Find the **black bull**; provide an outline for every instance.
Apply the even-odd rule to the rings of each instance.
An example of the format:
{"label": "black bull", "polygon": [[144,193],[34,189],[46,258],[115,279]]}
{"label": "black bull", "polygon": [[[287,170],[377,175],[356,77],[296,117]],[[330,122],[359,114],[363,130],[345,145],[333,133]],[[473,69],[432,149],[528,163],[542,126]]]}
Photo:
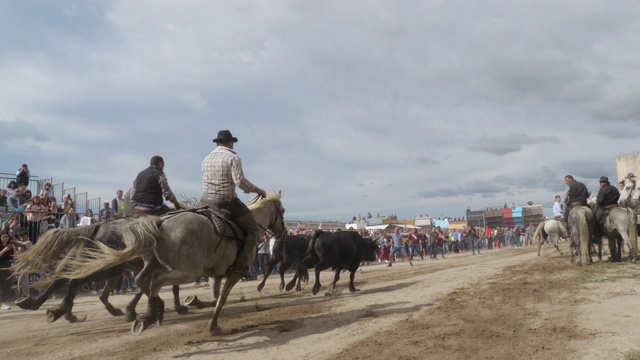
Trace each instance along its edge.
{"label": "black bull", "polygon": [[349,231],[333,233],[328,233],[318,229],[313,236],[303,262],[309,267],[313,265],[315,270],[315,283],[313,287],[313,295],[317,294],[321,286],[319,278],[320,272],[330,267],[334,269],[334,280],[330,286],[330,292],[334,289],[337,282],[343,269],[349,270],[350,274],[350,279],[349,290],[352,292],[357,290],[354,285],[354,276],[362,261],[375,261],[378,248],[378,244],[369,239],[365,239],[356,232]]}
{"label": "black bull", "polygon": [[[279,271],[281,281],[280,286],[280,290],[286,289],[286,291],[290,291],[297,283],[296,290],[301,291],[301,281],[308,281],[308,273],[307,268],[302,262],[311,240],[311,236],[305,235],[291,235],[275,241],[273,248],[273,252],[269,261],[262,281],[257,287],[258,291],[262,290],[269,275],[278,262],[282,262]],[[293,266],[296,266],[296,271],[293,279],[285,286],[284,273]]]}

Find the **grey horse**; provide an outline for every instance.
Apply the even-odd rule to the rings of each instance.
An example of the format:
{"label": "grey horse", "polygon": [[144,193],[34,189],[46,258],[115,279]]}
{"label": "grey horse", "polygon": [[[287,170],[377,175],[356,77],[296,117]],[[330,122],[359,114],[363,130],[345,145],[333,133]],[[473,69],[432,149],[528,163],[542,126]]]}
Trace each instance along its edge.
{"label": "grey horse", "polygon": [[[162,220],[151,216],[134,220],[123,231],[124,242],[127,246],[122,250],[114,250],[97,243],[95,248],[83,249],[63,259],[53,276],[71,278],[83,278],[90,274],[136,258],[142,258],[145,263],[143,270],[136,276],[135,282],[149,298],[147,312],[132,324],[132,333],[137,336],[150,325],[163,320],[164,303],[158,296],[159,290],[166,285],[190,283],[198,276],[207,276],[216,278],[228,276],[218,299],[209,328],[210,334],[219,334],[218,318],[232,288],[240,279],[240,274],[226,272],[235,260],[238,249],[238,243],[232,236],[220,234],[212,222],[205,216],[192,212],[182,212]],[[263,231],[271,230],[279,238],[287,234],[283,218],[284,210],[280,200],[281,196],[279,192],[255,201],[248,205],[254,218]]]}
{"label": "grey horse", "polygon": [[[638,253],[637,246],[637,239],[636,216],[635,212],[632,208],[620,207],[614,207],[609,213],[605,220],[604,224],[596,224],[599,228],[601,235],[606,236],[609,242],[609,248],[611,256],[610,261],[620,261],[622,256],[622,244],[623,240],[630,250],[628,260],[635,262]],[[589,197],[588,202],[594,212],[596,204],[594,197]],[[599,249],[598,254],[601,261],[602,256],[602,243],[601,239],[595,239],[599,244]]]}
{"label": "grey horse", "polygon": [[592,263],[590,252],[590,245],[592,241],[595,228],[595,221],[593,212],[591,208],[587,206],[579,206],[572,209],[569,214],[568,221],[568,225],[570,229],[572,246],[576,248],[578,252],[578,258],[576,261],[574,252],[572,252],[572,262],[579,266],[584,265],[588,265]]}

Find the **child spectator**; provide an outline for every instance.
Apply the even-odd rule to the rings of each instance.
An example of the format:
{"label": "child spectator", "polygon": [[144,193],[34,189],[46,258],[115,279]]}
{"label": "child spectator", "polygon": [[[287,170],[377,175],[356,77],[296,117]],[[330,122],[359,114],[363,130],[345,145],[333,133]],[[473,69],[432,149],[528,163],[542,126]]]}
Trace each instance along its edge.
{"label": "child spectator", "polygon": [[47,211],[45,207],[41,204],[40,197],[36,196],[33,200],[34,201],[26,206],[25,212],[27,219],[27,226],[29,233],[29,240],[35,245],[40,234],[40,224],[41,218]]}
{"label": "child spectator", "polygon": [[78,222],[78,226],[88,226],[94,223],[95,221],[95,219],[93,217],[93,213],[91,209],[87,209],[85,212],[84,216],[81,218],[79,224]]}
{"label": "child spectator", "polygon": [[51,197],[54,197],[54,191],[52,188],[52,184],[48,182],[48,183],[45,184],[40,194],[40,196],[47,200]]}
{"label": "child spectator", "polygon": [[13,181],[10,181],[6,188],[7,196],[8,197],[12,195],[13,195],[15,190],[18,186],[16,182],[16,181],[11,180]]}

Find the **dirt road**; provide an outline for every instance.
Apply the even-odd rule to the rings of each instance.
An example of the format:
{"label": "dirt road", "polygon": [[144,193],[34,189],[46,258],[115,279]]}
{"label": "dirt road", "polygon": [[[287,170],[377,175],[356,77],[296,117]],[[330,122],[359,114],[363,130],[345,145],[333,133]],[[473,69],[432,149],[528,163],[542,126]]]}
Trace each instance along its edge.
{"label": "dirt road", "polygon": [[[475,256],[467,253],[449,255],[446,259],[414,261],[415,266],[399,263],[389,268],[379,263],[363,267],[363,272],[356,275],[357,293],[348,293],[348,274],[343,275],[334,294],[327,296],[323,290],[316,296],[311,295],[311,283],[306,285],[302,292],[280,293],[276,277],[268,279],[263,293],[256,292],[257,281],[238,283],[219,321],[225,335],[215,337],[208,334],[208,324],[212,311],[193,309],[186,315],[177,315],[170,309],[171,295],[168,289],[161,294],[166,303],[165,319],[161,327],[151,327],[138,337],[130,335],[130,325],[121,318],[110,317],[95,295],[85,294],[76,299],[75,314],[88,316],[84,323],[70,324],[63,320],[50,324],[45,321],[45,309],[59,303],[59,299],[48,301],[41,310],[30,312],[13,307],[8,311],[0,311],[0,359],[11,359],[280,359],[284,358],[307,359],[507,359],[640,359],[638,310],[640,303],[640,265],[625,263],[612,264],[604,263],[581,268],[571,265],[568,258],[560,258],[550,246],[539,260],[533,248],[489,250]],[[209,288],[188,286],[182,288],[182,298],[193,294],[209,299]],[[112,296],[113,304],[123,309],[131,295]],[[321,279],[326,286],[331,282],[331,273],[325,272]]]}

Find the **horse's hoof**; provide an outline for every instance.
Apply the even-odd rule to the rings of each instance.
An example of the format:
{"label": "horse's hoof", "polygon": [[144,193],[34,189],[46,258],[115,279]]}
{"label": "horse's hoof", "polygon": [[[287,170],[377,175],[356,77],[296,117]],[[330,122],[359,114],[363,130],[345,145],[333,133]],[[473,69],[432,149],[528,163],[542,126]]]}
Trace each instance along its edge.
{"label": "horse's hoof", "polygon": [[80,323],[86,321],[86,315],[82,316],[84,317],[79,318],[72,314],[68,314],[65,318],[69,323]]}
{"label": "horse's hoof", "polygon": [[176,306],[175,310],[177,314],[183,315],[188,313],[189,311],[189,309],[185,306]]}
{"label": "horse's hoof", "polygon": [[195,295],[190,295],[185,299],[184,304],[186,306],[197,306],[195,305],[198,301],[199,303],[198,297]]}
{"label": "horse's hoof", "polygon": [[137,317],[137,313],[134,311],[132,312],[127,312],[125,315],[125,320],[126,322],[130,322],[135,321]]}
{"label": "horse's hoof", "polygon": [[261,292],[264,286],[264,284],[262,283],[258,285],[257,288],[258,291]]}
{"label": "horse's hoof", "polygon": [[319,292],[319,288],[315,287],[312,289],[312,294],[315,295]]}
{"label": "horse's hoof", "polygon": [[137,320],[137,318],[132,324],[131,329],[131,333],[135,336],[139,336],[142,332],[148,328],[148,324],[143,320]]}
{"label": "horse's hoof", "polygon": [[60,318],[62,314],[57,311],[52,310],[48,310],[46,311],[47,321],[48,323],[52,323],[59,319]]}
{"label": "horse's hoof", "polygon": [[284,284],[282,284],[279,286],[279,290],[282,292],[285,288]]}
{"label": "horse's hoof", "polygon": [[287,292],[291,290],[294,286],[294,284],[287,284],[285,288]]}

